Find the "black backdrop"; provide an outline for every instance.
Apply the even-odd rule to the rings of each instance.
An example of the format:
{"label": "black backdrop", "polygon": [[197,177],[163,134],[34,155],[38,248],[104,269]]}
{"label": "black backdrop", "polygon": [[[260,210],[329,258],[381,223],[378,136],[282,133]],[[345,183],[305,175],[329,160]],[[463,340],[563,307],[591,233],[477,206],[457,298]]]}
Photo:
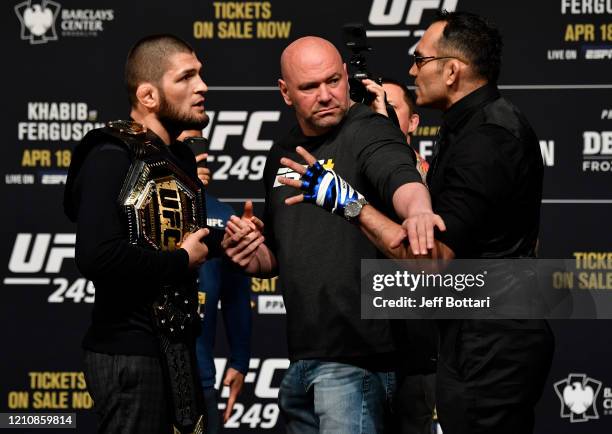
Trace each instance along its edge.
{"label": "black backdrop", "polygon": [[[1,189],[4,219],[0,249],[2,288],[0,327],[3,345],[0,369],[0,411],[77,411],[78,432],[92,432],[94,420],[82,379],[80,340],[88,323],[94,287],[78,274],[74,262],[74,228],[61,213],[61,198],[70,152],[85,131],[106,121],[127,117],[128,110],[121,72],[127,50],[140,36],[157,32],[172,32],[190,41],[204,65],[203,76],[209,87],[207,109],[214,114],[205,134],[211,139],[210,166],[216,173],[209,191],[240,209],[244,198],[254,198],[260,213],[262,193],[261,177],[264,159],[271,142],[295,121],[276,90],[279,54],[291,39],[310,34],[323,36],[342,46],[341,25],[347,22],[364,22],[374,50],[369,57],[370,68],[381,75],[394,76],[410,85],[408,55],[438,8],[468,10],[488,16],[499,26],[505,38],[505,56],[500,82],[502,93],[524,110],[539,136],[546,165],[540,248],[543,257],[570,258],[577,252],[607,252],[611,250],[612,198],[610,194],[612,151],[612,0],[554,0],[536,1],[438,0],[234,1],[168,1],[126,2],[97,0],[4,1],[0,24],[3,34],[4,108],[0,124],[5,138],[0,166],[4,179]],[[612,426],[612,341],[607,320],[554,321],[557,347],[553,368],[537,412],[537,433],[609,433]],[[230,426],[236,433],[256,429],[283,432],[275,400],[279,381],[287,365],[283,310],[275,280],[252,280],[254,326],[253,357],[244,392]],[[572,413],[554,391],[577,379],[593,387],[593,402],[584,413]],[[428,157],[439,122],[439,115],[424,109],[415,144]],[[226,362],[224,345],[218,347],[218,381]]]}

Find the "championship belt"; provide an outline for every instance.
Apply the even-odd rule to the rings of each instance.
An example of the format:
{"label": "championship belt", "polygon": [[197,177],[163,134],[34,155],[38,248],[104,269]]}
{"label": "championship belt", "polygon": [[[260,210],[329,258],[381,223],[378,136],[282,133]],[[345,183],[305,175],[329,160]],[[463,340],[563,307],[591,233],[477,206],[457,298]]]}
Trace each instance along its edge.
{"label": "championship belt", "polygon": [[[204,195],[200,185],[192,179],[172,161],[171,155],[163,144],[158,144],[158,139],[146,131],[145,126],[129,121],[108,122],[107,130],[112,134],[120,136],[131,151],[132,163],[120,194],[119,201],[127,218],[130,242],[157,251],[175,251],[186,234],[205,226],[206,218]],[[157,299],[152,304],[153,322],[157,330],[161,348],[163,366],[172,401],[174,433],[189,433],[200,434],[204,432],[204,414],[194,349],[193,330],[199,320],[199,310],[197,281],[195,277],[173,285],[163,286]]]}

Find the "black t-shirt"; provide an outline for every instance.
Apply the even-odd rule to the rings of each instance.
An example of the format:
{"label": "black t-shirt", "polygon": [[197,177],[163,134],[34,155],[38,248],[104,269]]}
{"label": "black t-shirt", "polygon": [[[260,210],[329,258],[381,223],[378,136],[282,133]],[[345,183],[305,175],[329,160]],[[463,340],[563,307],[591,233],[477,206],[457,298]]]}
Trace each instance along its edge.
{"label": "black t-shirt", "polygon": [[448,245],[458,258],[494,258],[534,256],[538,234],[543,175],[543,164],[537,137],[526,119],[510,102],[502,98],[494,85],[485,85],[462,99],[454,105],[444,114],[440,137],[428,175],[428,182],[432,199],[433,210],[444,219],[447,231],[436,234],[436,238]]}
{"label": "black t-shirt", "polygon": [[374,113],[366,106],[355,104],[339,126],[324,136],[306,138],[296,126],[288,136],[274,145],[268,156],[264,176],[266,191],[266,243],[275,253],[279,266],[279,275],[287,312],[289,356],[294,360],[312,358],[335,360],[359,359],[395,351],[387,320],[362,320],[360,309],[360,259],[382,257],[357,226],[312,204],[284,205],[284,199],[300,192],[276,182],[277,175],[292,176],[280,163],[280,158],[285,156],[303,162],[295,150],[296,145],[302,145],[327,168],[332,168],[377,207],[389,215],[393,215],[392,197],[397,187],[410,182],[422,182],[415,165],[415,155],[407,145],[401,131],[383,116]]}
{"label": "black t-shirt", "polygon": [[[159,345],[152,327],[150,305],[157,295],[161,285],[175,283],[196,277],[188,268],[188,254],[183,248],[170,252],[159,252],[128,243],[127,222],[119,206],[119,195],[131,162],[128,151],[109,136],[109,141],[101,141],[89,151],[74,179],[71,194],[77,216],[76,260],[78,268],[84,276],[93,281],[96,289],[96,296],[91,325],[83,341],[84,348],[101,353],[154,356],[159,354]],[[177,142],[167,147],[169,157],[191,177],[197,180],[195,159],[190,149],[184,144]]]}

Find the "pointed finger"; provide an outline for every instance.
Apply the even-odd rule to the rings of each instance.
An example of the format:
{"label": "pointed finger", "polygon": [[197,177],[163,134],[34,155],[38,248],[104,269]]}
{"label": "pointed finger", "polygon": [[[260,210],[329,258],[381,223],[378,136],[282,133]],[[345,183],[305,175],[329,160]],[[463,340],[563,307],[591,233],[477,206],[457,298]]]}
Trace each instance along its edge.
{"label": "pointed finger", "polygon": [[427,249],[433,249],[434,245],[434,219],[429,220],[429,218],[426,222],[426,235]]}
{"label": "pointed finger", "polygon": [[301,156],[302,156],[308,165],[312,165],[313,164],[317,161],[315,157],[311,154],[304,148],[300,146],[299,146],[297,147],[296,148],[296,152]]}
{"label": "pointed finger", "polygon": [[278,179],[277,177],[279,183],[298,189],[300,189],[302,185],[302,181],[279,176]]}
{"label": "pointed finger", "polygon": [[304,201],[304,195],[302,194],[299,195],[290,197],[286,199],[285,200],[285,204],[288,205],[294,205],[300,203]]}
{"label": "pointed finger", "polygon": [[236,394],[231,391],[231,388],[230,391],[230,396],[227,403],[226,408],[224,412],[223,419],[224,417],[224,423],[226,423],[229,419],[232,413],[233,407],[234,407],[237,396]]}
{"label": "pointed finger", "polygon": [[416,223],[412,221],[411,221],[406,225],[409,227],[405,228],[408,234],[410,247],[414,255],[419,255],[418,236],[416,227]]}
{"label": "pointed finger", "polygon": [[245,203],[244,207],[243,216],[241,217],[249,219],[253,216],[253,203],[251,200],[247,200]]}
{"label": "pointed finger", "polygon": [[427,254],[426,234],[425,223],[423,219],[418,217],[417,222],[417,232],[419,251],[421,255],[423,255]]}
{"label": "pointed finger", "polygon": [[307,169],[302,165],[286,157],[282,157],[284,158],[281,158],[280,162],[283,166],[287,167],[300,174],[300,175],[304,175],[305,174]]}

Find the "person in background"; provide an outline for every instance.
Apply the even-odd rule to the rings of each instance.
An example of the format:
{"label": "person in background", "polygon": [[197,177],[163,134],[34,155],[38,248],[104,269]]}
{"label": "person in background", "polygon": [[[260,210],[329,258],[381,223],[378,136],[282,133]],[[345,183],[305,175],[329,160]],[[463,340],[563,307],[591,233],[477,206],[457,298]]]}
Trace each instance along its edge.
{"label": "person in background", "polygon": [[[438,339],[435,324],[432,320],[397,320],[392,323],[401,359],[415,359],[414,355],[417,351],[423,355],[419,359],[425,361],[417,366],[412,363],[400,363],[397,373],[397,390],[393,401],[395,429],[398,434],[431,434],[432,430],[433,417],[435,410],[435,376]],[[383,78],[382,86],[386,94],[387,101],[395,110],[401,131],[405,135],[407,144],[411,146],[411,136],[418,127],[421,118],[416,111],[416,105],[406,86],[391,78]],[[411,147],[417,158],[417,168],[424,182],[429,165],[425,159],[421,157],[417,150]],[[407,338],[408,333],[412,338],[411,345],[403,345],[404,342],[410,342]]]}
{"label": "person in background", "polygon": [[[418,128],[420,121],[420,116],[417,112],[415,103],[406,86],[394,79],[390,78],[383,78],[383,82],[382,86],[386,94],[388,103],[394,108],[399,122],[399,126],[406,138],[406,142],[411,145],[411,137]],[[418,153],[417,149],[413,148],[417,157],[417,169],[425,183],[426,178],[426,174],[430,164]]]}
{"label": "person in background", "polygon": [[[224,257],[217,257],[208,259],[199,270],[199,298],[204,311],[204,318],[202,322],[202,331],[197,341],[196,351],[200,376],[208,417],[207,434],[217,434],[223,429],[218,409],[218,393],[215,387],[216,372],[213,354],[215,343],[218,307],[219,303],[230,348],[229,364],[222,383],[231,390],[223,416],[223,423],[227,422],[232,413],[235,402],[243,386],[245,376],[249,366],[251,333],[250,280],[247,276]],[[206,192],[207,218],[207,225],[211,231],[219,230],[224,231],[227,221],[234,211],[230,206],[221,202],[215,197]],[[201,163],[206,161],[207,153],[196,154],[198,176],[204,185],[208,185],[211,178],[211,171]],[[189,138],[202,136],[201,130],[187,130],[182,133],[179,140],[189,143]]]}

